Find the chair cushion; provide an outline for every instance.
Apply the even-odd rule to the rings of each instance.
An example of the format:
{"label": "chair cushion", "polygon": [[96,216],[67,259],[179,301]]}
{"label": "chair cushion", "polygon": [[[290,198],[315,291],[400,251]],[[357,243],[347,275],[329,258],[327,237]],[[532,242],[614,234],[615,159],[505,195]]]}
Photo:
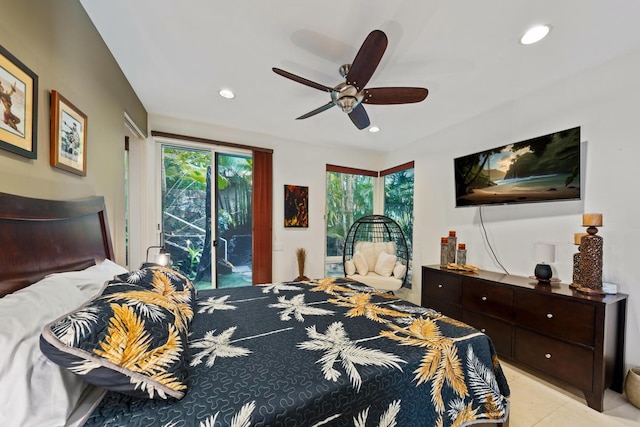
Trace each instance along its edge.
{"label": "chair cushion", "polygon": [[392,291],[400,289],[402,286],[403,280],[392,277],[383,277],[371,271],[368,275],[364,276],[358,274],[347,277],[367,285],[374,288],[382,290],[390,290]]}
{"label": "chair cushion", "polygon": [[406,273],[407,269],[405,265],[401,263],[397,263],[393,270],[393,276],[399,279],[403,279]]}
{"label": "chair cushion", "polygon": [[356,267],[353,261],[352,260],[348,260],[346,261],[345,262],[345,272],[347,276],[355,274],[356,270]]}
{"label": "chair cushion", "polygon": [[365,275],[369,272],[369,268],[367,260],[362,252],[358,251],[354,253],[353,258],[353,262],[357,271],[359,275]]}
{"label": "chair cushion", "polygon": [[374,272],[384,277],[390,277],[394,270],[396,263],[397,259],[396,255],[392,255],[382,250],[379,255],[374,268]]}
{"label": "chair cushion", "polygon": [[354,252],[361,252],[365,256],[367,263],[369,267],[369,271],[373,271],[380,253],[384,251],[385,252],[392,255],[396,255],[396,246],[394,242],[376,242],[360,241],[355,243],[354,248]]}

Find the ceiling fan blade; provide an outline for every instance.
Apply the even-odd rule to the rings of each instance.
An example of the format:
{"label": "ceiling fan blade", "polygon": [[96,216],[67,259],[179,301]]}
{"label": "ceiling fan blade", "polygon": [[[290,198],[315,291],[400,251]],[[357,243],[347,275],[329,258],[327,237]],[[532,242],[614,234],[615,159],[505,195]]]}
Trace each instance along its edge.
{"label": "ceiling fan blade", "polygon": [[272,69],[275,73],[292,80],[310,87],[323,91],[330,92],[334,91],[334,89],[329,87],[312,81],[296,75],[278,68],[274,67]]}
{"label": "ceiling fan blade", "polygon": [[379,30],[373,30],[367,37],[360,48],[354,60],[346,77],[347,84],[354,86],[359,93],[366,85],[375,71],[386,49],[388,42],[385,33]]}
{"label": "ceiling fan blade", "polygon": [[304,119],[308,118],[326,110],[334,106],[336,104],[332,101],[316,109],[301,116],[296,118],[297,120]]}
{"label": "ceiling fan blade", "polygon": [[366,128],[370,125],[370,121],[367,113],[362,104],[360,104],[351,111],[348,115],[356,127],[361,130]]}
{"label": "ceiling fan blade", "polygon": [[424,88],[410,87],[384,87],[382,88],[377,88],[365,89],[364,92],[363,103],[380,105],[399,104],[414,103],[423,101],[428,96],[428,90]]}

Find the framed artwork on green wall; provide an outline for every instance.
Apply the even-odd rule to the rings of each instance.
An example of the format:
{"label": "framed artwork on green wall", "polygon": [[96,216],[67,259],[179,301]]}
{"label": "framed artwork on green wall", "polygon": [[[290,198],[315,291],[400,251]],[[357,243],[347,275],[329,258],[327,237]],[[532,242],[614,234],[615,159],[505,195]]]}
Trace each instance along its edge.
{"label": "framed artwork on green wall", "polygon": [[50,161],[52,166],[86,177],[87,149],[87,125],[88,119],[86,115],[57,91],[53,90],[51,93],[51,110]]}
{"label": "framed artwork on green wall", "polygon": [[0,100],[2,104],[3,113],[0,122],[0,148],[7,150],[31,159],[37,159],[37,141],[36,137],[37,127],[37,108],[38,76],[2,46],[0,46]]}

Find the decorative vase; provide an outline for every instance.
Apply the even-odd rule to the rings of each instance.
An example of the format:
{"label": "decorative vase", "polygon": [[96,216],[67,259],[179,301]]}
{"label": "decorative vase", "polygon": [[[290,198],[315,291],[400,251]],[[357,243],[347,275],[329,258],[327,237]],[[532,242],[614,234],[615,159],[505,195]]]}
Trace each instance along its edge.
{"label": "decorative vase", "polygon": [[448,262],[449,256],[449,252],[448,237],[442,237],[441,240],[441,245],[440,262],[440,266],[446,267],[449,261]]}
{"label": "decorative vase", "polygon": [[635,407],[640,408],[640,368],[633,368],[628,371],[625,382],[624,388],[625,394],[630,403],[634,405]]}
{"label": "decorative vase", "polygon": [[603,238],[597,234],[598,228],[603,226],[602,214],[583,214],[583,226],[587,226],[587,235],[582,236],[580,242],[580,287],[576,288],[580,292],[592,295],[604,295],[602,288],[603,245]]}
{"label": "decorative vase", "polygon": [[310,279],[304,275],[306,256],[307,254],[305,248],[298,248],[296,251],[296,256],[298,267],[298,277],[295,278],[294,281],[307,281]]}
{"label": "decorative vase", "polygon": [[456,258],[457,242],[456,231],[450,229],[449,234],[447,239],[448,247],[448,263],[456,263]]}
{"label": "decorative vase", "polygon": [[544,263],[540,263],[535,266],[534,274],[540,285],[541,284],[548,284],[551,282],[552,274],[552,270],[550,265]]}

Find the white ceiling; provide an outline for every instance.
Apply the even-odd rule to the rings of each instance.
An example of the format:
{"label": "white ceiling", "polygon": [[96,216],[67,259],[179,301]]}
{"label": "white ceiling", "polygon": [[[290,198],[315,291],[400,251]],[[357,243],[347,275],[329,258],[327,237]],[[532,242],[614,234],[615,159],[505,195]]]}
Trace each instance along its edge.
{"label": "white ceiling", "polygon": [[[539,88],[640,48],[640,1],[634,0],[326,0],[181,0],[80,0],[148,112],[268,135],[283,139],[320,144],[349,144],[356,147],[387,151],[419,140]],[[377,133],[359,131],[337,107],[304,120],[294,119],[330,101],[329,94],[276,75],[270,68],[277,67],[327,86],[340,84],[339,66],[351,62],[368,33],[377,28],[386,33],[390,43],[382,60],[367,87],[414,86],[429,88],[428,98],[419,104],[365,106],[372,123],[383,129]],[[550,35],[537,45],[523,46],[517,41],[526,28],[543,22],[553,26]],[[227,87],[238,95],[231,101],[219,97],[218,90]]]}

